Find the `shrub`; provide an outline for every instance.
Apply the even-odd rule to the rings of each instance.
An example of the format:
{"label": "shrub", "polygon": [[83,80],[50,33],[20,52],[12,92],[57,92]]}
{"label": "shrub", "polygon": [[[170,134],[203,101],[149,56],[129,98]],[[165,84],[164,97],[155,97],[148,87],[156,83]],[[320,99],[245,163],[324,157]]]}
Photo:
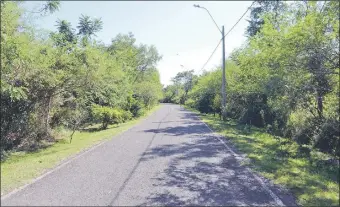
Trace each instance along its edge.
{"label": "shrub", "polygon": [[340,142],[339,133],[340,135],[339,125],[339,121],[335,120],[326,120],[321,124],[319,132],[313,138],[314,143],[314,147],[319,149],[320,151],[332,154],[332,155],[340,157],[340,145],[339,147]]}
{"label": "shrub", "polygon": [[144,113],[144,105],[143,103],[138,101],[134,99],[130,102],[130,104],[129,111],[131,112],[133,117],[139,117],[143,115]]}
{"label": "shrub", "polygon": [[133,116],[131,112],[129,111],[127,111],[121,110],[121,113],[122,121],[125,122],[132,119],[132,115]]}
{"label": "shrub", "polygon": [[123,123],[122,113],[121,110],[117,109],[115,109],[111,108],[110,111],[111,111],[110,116],[110,123],[115,124]]}
{"label": "shrub", "polygon": [[196,102],[192,99],[190,98],[186,101],[185,105],[191,108],[195,108],[196,104],[195,105]]}
{"label": "shrub", "polygon": [[95,105],[93,105],[92,108],[92,115],[95,120],[102,123],[102,128],[105,129],[107,128],[109,124],[118,124],[123,122],[123,114],[120,109],[115,109],[110,107]]}

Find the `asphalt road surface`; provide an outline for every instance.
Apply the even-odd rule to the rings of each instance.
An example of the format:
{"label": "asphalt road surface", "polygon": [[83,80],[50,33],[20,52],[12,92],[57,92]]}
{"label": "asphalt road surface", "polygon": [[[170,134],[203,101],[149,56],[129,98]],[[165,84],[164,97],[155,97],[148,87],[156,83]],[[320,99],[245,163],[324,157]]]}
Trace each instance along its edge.
{"label": "asphalt road surface", "polygon": [[2,206],[11,205],[41,205],[45,206],[56,205],[116,206],[151,205],[158,206],[163,205],[172,206],[195,205],[205,206],[250,205],[262,206],[293,205],[288,197],[282,190],[267,184],[263,185],[251,172],[241,165],[233,153],[215,134],[191,112],[185,110],[178,105],[164,104],[160,109],[134,127],[120,135],[65,163],[21,190],[6,196],[2,198]]}

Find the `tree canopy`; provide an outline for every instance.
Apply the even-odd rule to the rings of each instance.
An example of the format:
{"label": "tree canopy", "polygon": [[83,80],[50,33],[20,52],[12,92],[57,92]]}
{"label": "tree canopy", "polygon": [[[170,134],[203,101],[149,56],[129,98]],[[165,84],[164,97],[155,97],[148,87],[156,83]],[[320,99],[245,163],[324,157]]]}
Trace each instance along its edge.
{"label": "tree canopy", "polygon": [[[227,114],[229,118],[236,119],[241,123],[269,129],[276,125],[277,129],[272,131],[278,136],[288,137],[297,142],[302,146],[308,146],[340,157],[339,136],[339,54],[339,2],[333,1],[320,2],[310,1],[293,2],[275,1],[256,1],[251,10],[251,18],[246,32],[248,39],[246,43],[232,53],[226,63],[227,91]],[[188,93],[186,104],[204,113],[221,113],[221,69],[217,68],[198,77]],[[185,88],[185,83],[180,81],[183,74],[179,73],[174,79],[174,84],[167,87],[165,91],[165,97],[170,97],[166,101],[175,101],[180,98],[180,94],[174,92],[174,88]]]}
{"label": "tree canopy", "polygon": [[[26,12],[19,2],[8,2],[1,2],[1,108],[1,152],[33,148],[42,140],[54,140],[55,129],[62,127],[73,130],[93,124],[101,123],[102,128],[106,128],[109,124],[117,124],[142,115],[146,110],[157,104],[162,97],[162,87],[156,65],[161,58],[155,46],[143,45],[137,45],[133,34],[119,34],[113,38],[110,44],[99,43],[93,38],[103,27],[103,23],[100,19],[92,18],[86,15],[80,16],[78,24],[74,29],[69,21],[59,19],[56,23],[56,31],[51,32],[47,39],[39,38],[40,32],[33,27],[22,22],[20,16]],[[42,9],[51,12],[56,11],[60,5],[59,1],[48,1]],[[19,27],[30,28],[22,31],[18,30]]]}

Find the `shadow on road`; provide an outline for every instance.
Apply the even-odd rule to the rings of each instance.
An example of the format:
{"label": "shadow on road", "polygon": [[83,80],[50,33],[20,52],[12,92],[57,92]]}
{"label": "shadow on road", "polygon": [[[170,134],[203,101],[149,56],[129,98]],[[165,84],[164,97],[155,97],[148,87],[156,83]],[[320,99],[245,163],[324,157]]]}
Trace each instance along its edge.
{"label": "shadow on road", "polygon": [[[215,138],[207,127],[194,114],[184,110],[179,110],[175,119],[171,121],[159,122],[159,127],[155,129],[142,130],[146,133],[154,133],[154,139],[157,133],[160,137],[177,137],[171,142],[159,143],[153,146],[151,142],[124,183],[128,182],[141,162],[158,163],[157,159],[168,160],[165,168],[161,167],[163,170],[152,176],[152,191],[137,205],[142,206],[182,206],[186,205],[211,206],[233,206],[240,205],[263,206],[275,206],[276,204],[271,196],[263,189],[250,172],[246,170],[226,148]],[[123,185],[113,200],[112,205],[126,185]],[[161,126],[161,123],[169,123],[174,126]]]}
{"label": "shadow on road", "polygon": [[207,129],[204,123],[203,123],[193,114],[186,111],[187,112],[181,112],[181,119],[176,121],[155,122],[152,123],[178,123],[178,125],[174,127],[165,127],[157,129],[153,129],[145,130],[142,132],[151,133],[162,133],[167,135],[176,136],[182,136],[187,135],[198,134],[202,135],[204,134],[211,133]]}
{"label": "shadow on road", "polygon": [[238,163],[235,158],[230,155],[219,142],[212,137],[206,136],[203,138],[196,137],[194,142],[178,145],[166,145],[152,148],[144,154],[143,161],[146,161],[155,158],[167,156],[174,156],[167,169],[156,178],[158,187],[162,187],[165,192],[159,192],[151,195],[147,198],[147,202],[141,205],[168,205],[172,206],[177,205],[247,205],[274,205],[273,201],[259,185],[255,179],[241,166]]}
{"label": "shadow on road", "polygon": [[170,144],[158,146],[151,148],[145,152],[142,161],[147,161],[161,157],[171,157],[170,162],[166,170],[157,177],[155,186],[164,190],[148,196],[147,201],[140,205],[163,205],[172,206],[195,205],[223,206],[228,205],[254,205],[258,206],[265,205],[275,205],[274,201],[245,168],[239,164],[236,160],[225,148],[219,141],[210,134],[208,129],[196,116],[191,113],[181,112],[182,119],[191,121],[185,125],[148,130],[145,132],[161,133],[172,136],[185,136],[189,138],[180,144]]}
{"label": "shadow on road", "polygon": [[154,129],[146,130],[143,132],[152,133],[160,133],[168,135],[176,136],[180,136],[192,134],[206,134],[207,132],[207,130],[203,128],[206,127],[202,124],[190,124],[192,125],[181,126],[171,127],[167,127],[158,129]]}

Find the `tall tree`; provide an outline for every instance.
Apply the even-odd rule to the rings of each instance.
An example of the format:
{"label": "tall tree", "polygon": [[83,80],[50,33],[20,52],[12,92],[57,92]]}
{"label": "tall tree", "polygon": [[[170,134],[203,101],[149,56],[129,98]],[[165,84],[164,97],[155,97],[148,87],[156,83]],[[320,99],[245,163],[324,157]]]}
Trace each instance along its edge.
{"label": "tall tree", "polygon": [[91,19],[90,16],[82,14],[80,18],[79,17],[79,22],[77,27],[79,30],[78,35],[86,36],[86,37],[90,38],[102,29],[103,25],[102,20],[99,18],[95,18]]}
{"label": "tall tree", "polygon": [[249,24],[246,30],[246,34],[251,37],[256,35],[261,29],[264,23],[264,19],[263,15],[268,13],[272,13],[275,17],[275,19],[282,12],[283,12],[284,7],[284,3],[280,0],[275,0],[271,1],[265,0],[256,0],[255,3],[251,9],[250,16],[250,20],[246,20],[250,23]]}
{"label": "tall tree", "polygon": [[198,76],[194,75],[194,70],[190,70],[190,71],[179,72],[172,80],[175,84],[176,85],[182,85],[185,92],[185,95],[186,97],[188,93],[192,88],[194,84],[195,78]]}
{"label": "tall tree", "polygon": [[70,43],[76,43],[77,41],[77,35],[75,34],[75,30],[72,28],[71,23],[65,20],[57,20],[57,24],[56,25],[58,32],[59,33],[52,32],[51,35],[52,38],[55,42],[57,46],[65,46]]}

